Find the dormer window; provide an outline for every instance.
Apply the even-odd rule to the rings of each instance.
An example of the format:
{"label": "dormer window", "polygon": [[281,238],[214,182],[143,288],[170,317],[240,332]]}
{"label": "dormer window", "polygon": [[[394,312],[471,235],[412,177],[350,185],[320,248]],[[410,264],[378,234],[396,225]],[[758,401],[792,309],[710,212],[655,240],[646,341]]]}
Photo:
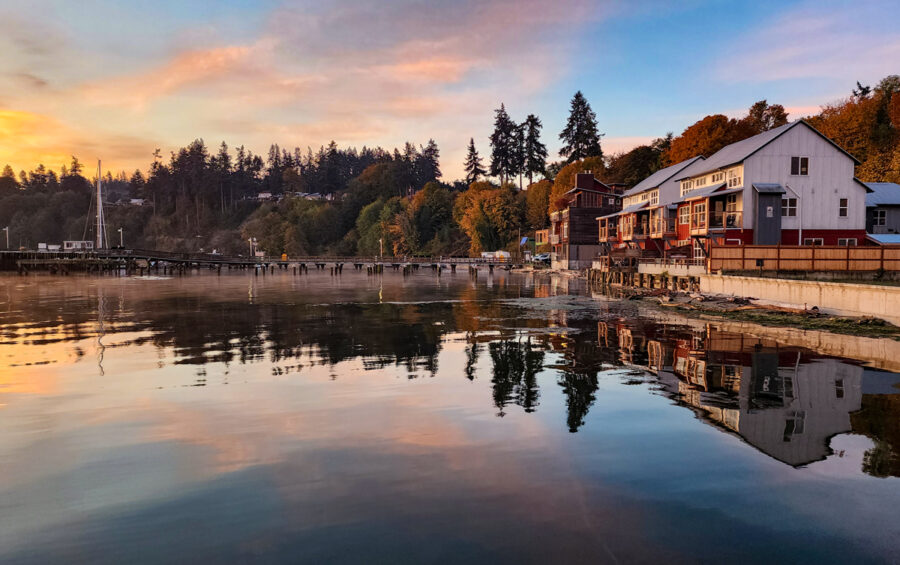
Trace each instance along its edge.
{"label": "dormer window", "polygon": [[741,171],[739,168],[735,168],[728,171],[727,176],[727,185],[729,188],[738,187],[742,186],[742,182]]}
{"label": "dormer window", "polygon": [[791,176],[808,176],[809,168],[809,157],[791,157]]}

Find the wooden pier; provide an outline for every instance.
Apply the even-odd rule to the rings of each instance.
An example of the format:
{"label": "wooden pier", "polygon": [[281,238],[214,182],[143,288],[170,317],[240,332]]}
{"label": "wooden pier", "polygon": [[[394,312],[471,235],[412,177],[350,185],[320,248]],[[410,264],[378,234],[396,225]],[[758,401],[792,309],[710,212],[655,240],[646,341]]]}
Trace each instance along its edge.
{"label": "wooden pier", "polygon": [[0,271],[15,271],[22,275],[36,270],[64,275],[74,272],[84,272],[122,274],[146,274],[183,275],[195,270],[243,270],[254,271],[256,275],[272,274],[277,270],[291,271],[295,274],[307,273],[310,267],[318,271],[329,271],[332,275],[341,274],[345,265],[352,265],[353,269],[371,274],[382,273],[385,268],[409,274],[422,268],[430,269],[440,276],[444,270],[455,272],[458,265],[467,265],[470,275],[481,267],[492,272],[495,268],[509,270],[521,265],[497,259],[452,257],[381,257],[315,256],[279,258],[255,258],[214,254],[182,253],[135,249],[115,249],[85,252],[39,251],[0,251]]}

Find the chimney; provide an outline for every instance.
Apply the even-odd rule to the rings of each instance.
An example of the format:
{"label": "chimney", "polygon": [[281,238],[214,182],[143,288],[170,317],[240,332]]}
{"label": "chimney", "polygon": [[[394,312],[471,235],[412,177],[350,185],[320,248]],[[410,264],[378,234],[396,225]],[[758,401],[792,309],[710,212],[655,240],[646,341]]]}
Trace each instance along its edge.
{"label": "chimney", "polygon": [[576,180],[575,187],[585,189],[592,189],[594,186],[594,175],[589,171],[584,172],[576,174]]}

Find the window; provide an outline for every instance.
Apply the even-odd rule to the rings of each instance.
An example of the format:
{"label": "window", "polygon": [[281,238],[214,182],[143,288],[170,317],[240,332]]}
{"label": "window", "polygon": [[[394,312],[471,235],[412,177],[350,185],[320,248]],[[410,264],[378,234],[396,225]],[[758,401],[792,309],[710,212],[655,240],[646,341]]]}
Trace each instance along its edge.
{"label": "window", "polygon": [[678,209],[679,217],[678,223],[687,226],[690,222],[690,206],[684,206]]}
{"label": "window", "polygon": [[803,245],[810,246],[822,246],[823,244],[823,238],[804,238],[803,243]]}
{"label": "window", "polygon": [[705,202],[702,203],[698,203],[693,206],[693,214],[691,228],[706,228],[706,215],[707,207]]}
{"label": "window", "polygon": [[836,379],[835,384],[835,396],[840,399],[844,397],[844,383],[843,379]]}
{"label": "window", "polygon": [[563,225],[563,238],[568,238],[568,222],[564,222]]}
{"label": "window", "polygon": [[706,177],[701,177],[694,180],[695,184],[697,187],[701,187],[706,185]]}
{"label": "window", "polygon": [[808,176],[808,157],[791,157],[791,175],[798,176]]}
{"label": "window", "polygon": [[649,197],[650,205],[657,205],[659,200],[659,195],[658,191],[653,191],[650,195]]}
{"label": "window", "polygon": [[848,217],[848,198],[839,198],[839,217]]}
{"label": "window", "polygon": [[857,238],[839,238],[838,241],[838,245],[841,246],[856,246],[857,244]]}
{"label": "window", "polygon": [[737,194],[729,194],[726,198],[726,212],[737,212]]}
{"label": "window", "polygon": [[795,217],[797,213],[797,198],[782,198],[782,217]]}
{"label": "window", "polygon": [[741,170],[737,168],[728,171],[727,176],[728,177],[727,184],[729,188],[742,186]]}
{"label": "window", "polygon": [[886,210],[873,210],[873,225],[878,226],[882,226],[886,225]]}
{"label": "window", "polygon": [[715,183],[717,182],[721,182],[724,180],[725,174],[724,172],[720,171],[719,172],[713,173],[711,177],[711,182]]}

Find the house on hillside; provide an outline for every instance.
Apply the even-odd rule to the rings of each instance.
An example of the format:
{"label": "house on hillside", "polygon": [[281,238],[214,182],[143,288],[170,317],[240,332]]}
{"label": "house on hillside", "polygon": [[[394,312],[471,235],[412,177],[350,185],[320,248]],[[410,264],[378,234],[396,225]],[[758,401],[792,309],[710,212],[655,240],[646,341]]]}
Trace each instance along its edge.
{"label": "house on hillside", "polygon": [[773,129],[725,147],[706,159],[693,164],[677,175],[675,180],[680,184],[680,197],[677,201],[676,244],[693,244],[695,256],[703,256],[710,242],[726,245],[758,244],[807,245],[862,245],[865,240],[867,186],[853,176],[856,159],[802,119]]}
{"label": "house on hillside", "polygon": [[872,191],[866,195],[866,231],[870,234],[900,234],[900,184],[894,183],[879,183],[871,182],[865,184]]}
{"label": "house on hillside", "polygon": [[680,184],[675,179],[679,174],[688,172],[692,166],[698,166],[703,160],[702,155],[661,169],[623,193],[622,209],[618,212],[597,218],[601,244],[606,244],[612,249],[632,246],[662,253],[675,245],[676,202],[680,197]]}
{"label": "house on hillside", "polygon": [[551,225],[549,236],[551,247],[551,267],[561,269],[578,269],[589,268],[601,248],[598,241],[596,217],[618,211],[621,207],[621,184],[614,188],[599,181],[589,172],[576,174],[576,186],[564,194],[567,206],[550,214]]}

